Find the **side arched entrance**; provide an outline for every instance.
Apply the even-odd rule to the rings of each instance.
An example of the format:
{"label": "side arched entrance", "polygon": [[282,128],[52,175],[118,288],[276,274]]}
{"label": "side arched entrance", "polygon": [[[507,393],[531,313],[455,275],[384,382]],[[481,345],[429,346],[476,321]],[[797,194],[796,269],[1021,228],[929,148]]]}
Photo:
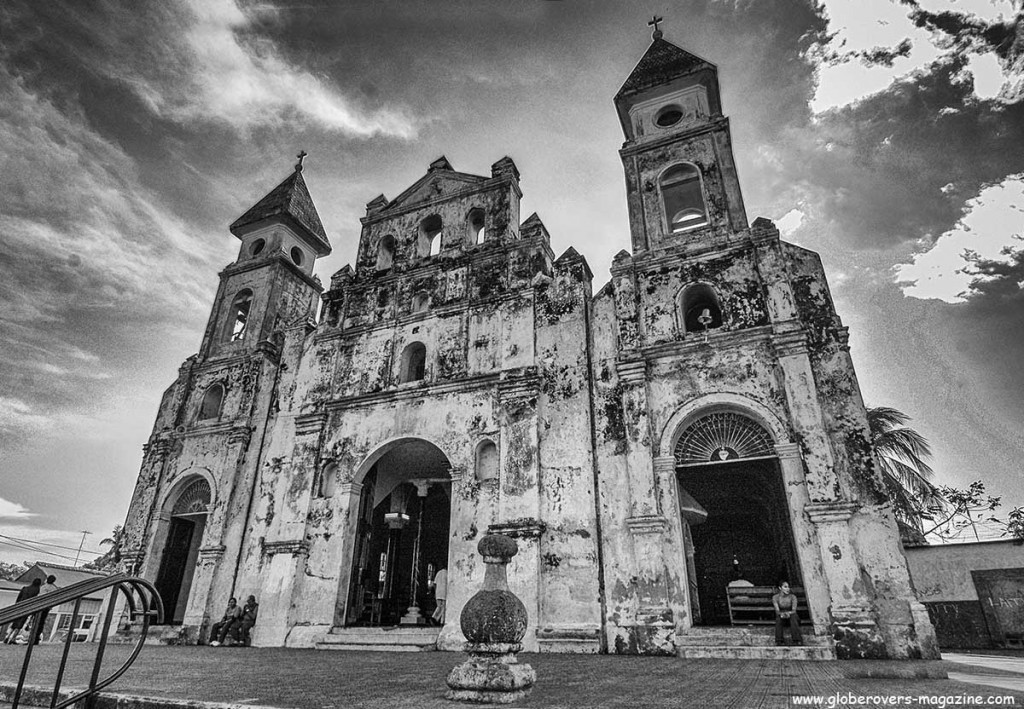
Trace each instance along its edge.
{"label": "side arched entrance", "polygon": [[432,584],[438,571],[448,565],[452,490],[449,460],[439,448],[424,439],[408,438],[389,443],[371,456],[359,491],[358,512],[344,625],[351,626],[427,625],[437,602],[437,593]]}
{"label": "side arched entrance", "polygon": [[727,590],[730,584],[772,586],[785,579],[795,586],[803,586],[792,530],[790,513],[774,441],[769,432],[755,420],[741,412],[730,410],[713,410],[697,414],[679,436],[674,451],[684,532],[692,615],[695,625],[730,625]]}
{"label": "side arched entrance", "polygon": [[163,544],[159,569],[154,584],[162,599],[167,623],[179,625],[183,622],[211,500],[211,491],[208,481],[201,477],[196,477],[182,484],[179,495],[170,497],[165,519],[161,519],[161,526],[166,525],[166,537]]}

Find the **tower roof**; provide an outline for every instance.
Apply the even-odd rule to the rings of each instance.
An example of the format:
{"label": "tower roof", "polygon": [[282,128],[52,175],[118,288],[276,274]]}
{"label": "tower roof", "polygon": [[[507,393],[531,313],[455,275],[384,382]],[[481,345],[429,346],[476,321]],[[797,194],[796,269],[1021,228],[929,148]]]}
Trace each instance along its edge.
{"label": "tower roof", "polygon": [[716,68],[713,64],[676,46],[660,37],[659,33],[617,93],[616,98],[618,98],[662,84],[701,68]]}
{"label": "tower roof", "polygon": [[320,219],[304,181],[300,162],[293,173],[230,225],[231,232],[237,236],[242,235],[238,232],[248,226],[270,219],[278,218],[288,222],[297,227],[308,236],[320,255],[330,254],[331,247]]}

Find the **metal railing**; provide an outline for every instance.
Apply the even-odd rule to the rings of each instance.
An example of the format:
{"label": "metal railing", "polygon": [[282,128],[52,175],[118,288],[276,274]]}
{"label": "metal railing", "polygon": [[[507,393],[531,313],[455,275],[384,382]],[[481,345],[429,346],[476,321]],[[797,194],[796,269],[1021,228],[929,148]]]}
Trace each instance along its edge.
{"label": "metal railing", "polygon": [[[162,601],[154,586],[146,580],[124,574],[114,575],[88,580],[0,609],[0,626],[33,617],[32,630],[28,634],[28,640],[18,682],[11,703],[11,709],[18,709],[35,643],[48,611],[62,604],[74,602],[74,607],[50,701],[50,709],[60,709],[85,699],[86,707],[91,709],[93,696],[120,677],[133,663],[141,651],[151,624],[159,624],[163,617]],[[61,701],[58,700],[82,600],[110,587],[102,628],[96,644],[96,655],[88,688]],[[129,615],[132,621],[141,619],[142,623],[135,646],[129,656],[119,668],[107,677],[100,679],[101,668],[119,592],[124,594]]]}

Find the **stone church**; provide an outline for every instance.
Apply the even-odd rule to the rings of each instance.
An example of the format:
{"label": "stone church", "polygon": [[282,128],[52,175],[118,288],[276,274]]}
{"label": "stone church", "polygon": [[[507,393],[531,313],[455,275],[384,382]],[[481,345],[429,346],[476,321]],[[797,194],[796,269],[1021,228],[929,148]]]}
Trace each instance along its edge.
{"label": "stone church", "polygon": [[[304,182],[301,159],[294,172],[229,227],[240,243],[237,260],[224,269],[198,354],[188,357],[160,404],[126,522],[127,564],[161,590],[169,632],[180,642],[203,641],[230,597],[256,596],[261,606],[252,641],[262,646],[359,648],[387,643],[460,650],[459,612],[484,577],[476,543],[489,531],[512,535],[520,548],[509,569],[510,585],[528,608],[530,625],[524,643],[527,651],[732,656],[760,642],[739,611],[748,597],[728,589],[771,587],[783,579],[798,587],[809,657],[934,657],[938,653],[926,611],[914,596],[895,524],[868,443],[865,413],[843,328],[817,254],[783,241],[771,220],[747,222],[715,65],[668,43],[659,32],[613,100],[625,139],[620,151],[627,188],[629,231],[611,265],[611,280],[594,294],[591,269],[572,247],[557,257],[539,216],[520,217],[519,171],[508,156],[494,162],[489,176],[458,172],[443,156],[396,198],[376,197],[366,205],[356,263],[335,273],[325,290],[312,269],[332,248]],[[438,570],[447,569],[447,615],[442,627],[431,624]]]}

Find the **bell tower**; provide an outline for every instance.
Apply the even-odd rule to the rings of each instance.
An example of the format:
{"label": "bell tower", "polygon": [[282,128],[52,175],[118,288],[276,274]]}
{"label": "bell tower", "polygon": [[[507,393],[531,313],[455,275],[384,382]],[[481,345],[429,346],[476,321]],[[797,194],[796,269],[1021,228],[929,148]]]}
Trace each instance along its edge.
{"label": "bell tower", "polygon": [[258,343],[271,339],[273,334],[301,319],[315,317],[316,302],[323,288],[312,272],[316,259],[331,253],[331,247],[302,175],[304,151],[299,154],[293,173],[230,225],[230,230],[241,242],[237,259],[220,273],[221,281],[200,351],[200,359],[241,354],[252,351]]}
{"label": "bell tower", "polygon": [[662,30],[655,28],[652,43],[613,99],[626,140],[619,152],[625,169],[633,254],[683,247],[688,251],[727,246],[731,235],[746,229],[747,223],[733,156],[728,120],[723,116],[717,66],[664,40]]}

